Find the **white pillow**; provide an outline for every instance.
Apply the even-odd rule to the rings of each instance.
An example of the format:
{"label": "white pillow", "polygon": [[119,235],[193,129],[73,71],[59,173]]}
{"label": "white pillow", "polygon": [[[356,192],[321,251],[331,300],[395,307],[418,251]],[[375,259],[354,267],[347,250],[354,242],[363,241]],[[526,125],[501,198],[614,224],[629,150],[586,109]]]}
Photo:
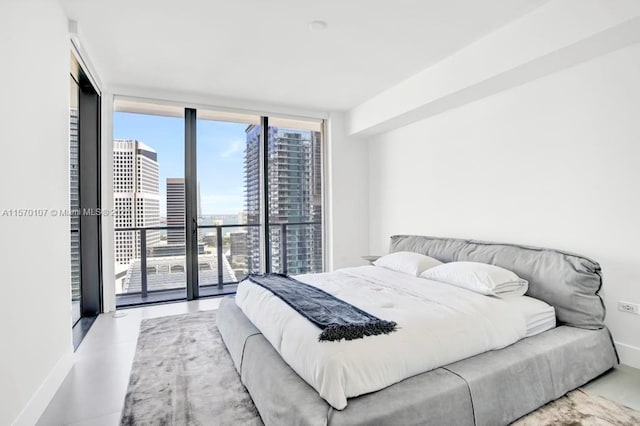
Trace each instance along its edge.
{"label": "white pillow", "polygon": [[428,269],[442,264],[442,262],[428,256],[413,252],[404,252],[395,252],[381,257],[373,263],[376,266],[382,267],[415,276],[417,276],[424,271]]}
{"label": "white pillow", "polygon": [[481,294],[502,297],[500,298],[520,296],[525,294],[528,288],[528,282],[509,270],[493,265],[475,262],[450,262],[427,270],[421,273],[420,277],[449,284],[470,290]]}

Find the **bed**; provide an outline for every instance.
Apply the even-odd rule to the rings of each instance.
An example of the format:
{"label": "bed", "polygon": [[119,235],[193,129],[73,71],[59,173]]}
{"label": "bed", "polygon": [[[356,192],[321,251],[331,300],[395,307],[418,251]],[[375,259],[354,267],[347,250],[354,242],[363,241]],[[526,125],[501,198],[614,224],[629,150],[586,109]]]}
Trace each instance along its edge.
{"label": "bed", "polygon": [[[389,252],[408,251],[427,255],[444,262],[471,261],[497,265],[515,272],[529,283],[527,298],[513,299],[511,307],[460,294],[441,294],[436,286],[424,295],[410,278],[403,282],[401,291],[411,298],[389,299],[390,306],[369,305],[376,315],[399,319],[404,328],[396,333],[362,339],[345,351],[347,346],[306,341],[302,323],[287,328],[297,317],[274,314],[262,293],[238,293],[238,301],[230,298],[222,301],[217,318],[218,326],[243,383],[251,395],[265,424],[335,425],[376,424],[493,425],[506,424],[598,376],[617,364],[617,357],[610,335],[604,324],[604,307],[598,293],[601,286],[600,268],[597,263],[581,256],[549,249],[467,240],[414,236],[393,236]],[[417,331],[402,320],[416,297],[431,301],[434,309],[462,310],[473,318],[450,335],[468,332],[464,337],[471,340],[482,331],[489,336],[470,343],[470,352],[447,353],[446,346],[461,346],[444,333],[437,337],[443,341],[444,354],[414,351],[408,347]],[[368,266],[341,272],[354,279],[362,279],[384,289],[384,281]],[[315,353],[335,350],[328,358],[339,361],[337,370],[321,370],[314,362]],[[509,321],[494,321],[495,331],[482,322],[482,317],[501,310]],[[353,286],[337,288],[338,295],[347,300],[357,296]],[[360,366],[355,353],[363,351],[377,356],[368,356],[369,370]],[[356,370],[358,380],[340,378],[345,369]],[[385,346],[395,349],[393,366],[383,350]],[[426,317],[436,331],[442,328],[435,317]],[[379,346],[379,350],[363,349],[362,340]],[[555,313],[550,324],[549,309],[536,307],[537,299]],[[516,310],[524,315],[509,317]],[[476,308],[480,309],[481,317],[474,316]],[[246,309],[253,304],[261,309]]]}

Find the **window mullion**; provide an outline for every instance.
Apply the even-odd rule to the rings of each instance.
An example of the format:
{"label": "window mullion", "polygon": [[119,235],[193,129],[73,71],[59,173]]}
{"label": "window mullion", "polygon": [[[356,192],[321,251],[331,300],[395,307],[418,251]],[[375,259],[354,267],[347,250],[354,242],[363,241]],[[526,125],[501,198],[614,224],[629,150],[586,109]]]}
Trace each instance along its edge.
{"label": "window mullion", "polygon": [[261,138],[260,161],[260,175],[262,183],[260,193],[263,235],[261,247],[261,255],[263,268],[263,272],[267,273],[271,272],[270,230],[269,227],[269,201],[268,196],[269,192],[268,177],[268,157],[269,147],[268,132],[269,126],[268,121],[268,117],[262,115],[261,120]]}

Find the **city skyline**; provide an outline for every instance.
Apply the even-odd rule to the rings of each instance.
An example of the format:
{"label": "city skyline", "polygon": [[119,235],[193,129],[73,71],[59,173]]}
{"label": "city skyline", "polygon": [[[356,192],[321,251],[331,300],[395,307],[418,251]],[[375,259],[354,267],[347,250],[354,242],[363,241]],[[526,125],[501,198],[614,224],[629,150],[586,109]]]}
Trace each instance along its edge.
{"label": "city skyline", "polygon": [[[201,183],[201,211],[203,215],[240,214],[244,207],[244,149],[246,145],[245,132],[248,124],[205,120],[198,120],[197,127],[198,150],[197,155],[198,179]],[[166,179],[184,177],[184,119],[180,118],[121,112],[115,112],[114,117],[114,139],[135,139],[156,149],[160,166],[160,194],[166,194]],[[166,200],[161,196],[160,205],[160,217],[166,219]]]}
{"label": "city skyline", "polygon": [[[273,271],[296,274],[322,271],[322,232],[319,226],[299,223],[320,223],[322,214],[321,179],[321,132],[313,130],[269,126],[267,136],[268,221],[272,224],[269,239],[269,254]],[[183,124],[173,118],[123,113],[117,119],[118,136],[127,136],[127,140],[114,140],[114,188],[115,204],[119,207],[130,206],[130,217],[116,218],[116,227],[185,226],[185,184],[182,145],[177,143],[176,133],[182,131]],[[198,121],[197,175],[198,225],[260,224],[264,221],[261,204],[263,175],[260,157],[262,130],[260,126],[236,123]],[[222,229],[224,265],[229,265],[236,277],[261,271],[263,228],[248,227]],[[148,263],[159,257],[176,256],[185,259],[185,229],[169,229],[161,231],[147,231]],[[129,265],[122,289],[136,288],[133,268],[140,268],[139,235],[137,231],[118,232],[116,239],[116,260]],[[200,260],[216,255],[217,231],[204,227],[198,234]],[[215,269],[209,262],[199,263],[200,272]],[[167,273],[184,273],[184,267],[172,266]],[[155,282],[159,279],[154,274],[166,267],[149,267]],[[118,153],[126,145],[127,156]],[[124,193],[123,184],[133,192]],[[209,134],[221,129],[221,134]],[[240,140],[237,131],[243,133]]]}

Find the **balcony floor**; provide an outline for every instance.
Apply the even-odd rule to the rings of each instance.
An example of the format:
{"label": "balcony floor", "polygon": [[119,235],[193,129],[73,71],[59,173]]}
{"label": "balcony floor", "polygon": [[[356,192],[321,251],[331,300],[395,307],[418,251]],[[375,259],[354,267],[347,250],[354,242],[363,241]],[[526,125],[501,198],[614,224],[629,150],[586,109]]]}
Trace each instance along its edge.
{"label": "balcony floor", "polygon": [[[118,309],[122,308],[135,307],[145,304],[170,302],[186,300],[186,288],[179,288],[181,289],[157,291],[148,293],[147,297],[144,299],[140,293],[126,294],[122,294],[116,295],[116,305]],[[200,287],[200,297],[211,297],[228,295],[236,292],[237,284],[225,284],[222,289],[214,285],[209,285]]]}

